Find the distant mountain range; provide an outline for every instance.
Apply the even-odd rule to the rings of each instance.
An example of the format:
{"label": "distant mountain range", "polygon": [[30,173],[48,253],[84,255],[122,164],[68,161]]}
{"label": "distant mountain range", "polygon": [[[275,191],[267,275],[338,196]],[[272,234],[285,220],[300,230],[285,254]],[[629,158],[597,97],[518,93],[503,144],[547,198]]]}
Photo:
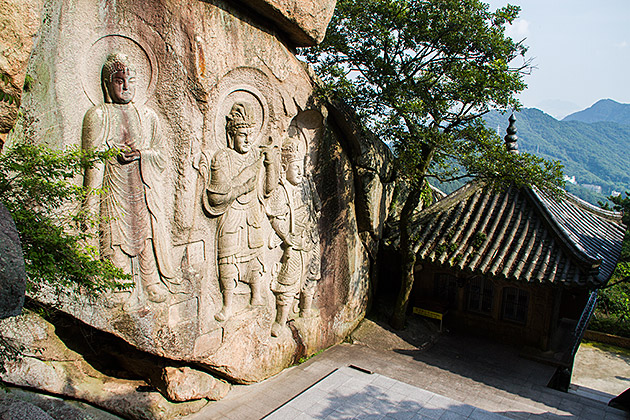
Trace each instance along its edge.
{"label": "distant mountain range", "polygon": [[562,121],[579,121],[587,123],[604,122],[612,122],[624,125],[630,125],[630,104],[622,104],[610,99],[602,99],[587,109],[571,114],[562,119]]}
{"label": "distant mountain range", "polygon": [[[559,160],[564,166],[564,173],[568,177],[567,190],[594,204],[613,194],[630,191],[630,104],[621,104],[606,98],[598,102],[589,108],[569,115],[560,121],[535,108],[526,108],[516,114],[515,113],[519,150],[537,155],[544,158]],[[505,134],[509,115],[491,111],[484,118],[488,127],[497,129],[502,138]]]}

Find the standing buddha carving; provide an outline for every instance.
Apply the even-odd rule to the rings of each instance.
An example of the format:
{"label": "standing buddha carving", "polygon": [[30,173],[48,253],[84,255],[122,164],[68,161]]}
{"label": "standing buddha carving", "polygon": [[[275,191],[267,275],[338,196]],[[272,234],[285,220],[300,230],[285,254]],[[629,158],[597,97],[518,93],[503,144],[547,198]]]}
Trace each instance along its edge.
{"label": "standing buddha carving", "polygon": [[164,144],[157,115],[152,109],[133,103],[136,91],[136,71],[126,54],[110,54],[102,67],[101,81],[105,102],[89,109],[83,118],[82,147],[87,150],[119,149],[119,153],[104,163],[87,169],[84,175],[84,185],[90,189],[102,189],[102,194],[90,194],[85,202],[90,211],[100,213],[100,256],[110,259],[117,267],[132,275],[136,287],[128,306],[142,305],[148,300],[157,303],[165,301],[169,293],[163,280],[174,276],[169,257],[168,241],[161,211],[164,199],[161,189],[165,167]]}

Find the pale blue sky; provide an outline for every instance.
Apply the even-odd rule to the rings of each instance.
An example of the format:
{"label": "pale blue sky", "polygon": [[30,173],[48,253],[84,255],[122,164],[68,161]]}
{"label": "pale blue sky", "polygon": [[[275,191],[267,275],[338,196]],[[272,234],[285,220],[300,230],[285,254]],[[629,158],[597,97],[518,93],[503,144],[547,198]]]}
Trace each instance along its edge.
{"label": "pale blue sky", "polygon": [[622,103],[630,103],[630,0],[484,0],[490,4],[492,10],[510,3],[521,7],[520,17],[509,29],[508,34],[515,40],[526,38],[525,44],[529,46],[528,56],[534,58],[533,64],[537,67],[525,79],[529,88],[519,96],[524,107],[536,107],[558,118],[575,111],[587,108],[600,99],[609,98]]}

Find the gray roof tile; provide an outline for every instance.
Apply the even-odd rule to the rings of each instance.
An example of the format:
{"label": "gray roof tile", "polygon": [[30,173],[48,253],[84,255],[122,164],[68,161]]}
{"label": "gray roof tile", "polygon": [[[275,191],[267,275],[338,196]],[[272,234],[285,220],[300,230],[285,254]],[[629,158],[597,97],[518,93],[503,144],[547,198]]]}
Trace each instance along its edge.
{"label": "gray roof tile", "polygon": [[602,286],[611,276],[621,251],[621,244],[626,227],[621,222],[621,214],[599,209],[568,194],[556,201],[547,195],[530,188],[511,188],[498,192],[486,187],[481,183],[472,182],[419,213],[416,221],[414,234],[419,240],[417,254],[419,262],[426,261],[472,273],[494,276],[516,281],[593,288]]}

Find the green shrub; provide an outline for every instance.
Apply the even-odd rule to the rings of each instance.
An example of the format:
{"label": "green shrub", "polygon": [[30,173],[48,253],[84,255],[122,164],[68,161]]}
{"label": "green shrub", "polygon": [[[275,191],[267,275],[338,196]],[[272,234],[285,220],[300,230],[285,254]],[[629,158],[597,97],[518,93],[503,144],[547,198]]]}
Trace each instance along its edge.
{"label": "green shrub", "polygon": [[609,317],[602,315],[595,315],[591,320],[587,329],[604,333],[630,338],[630,321],[626,320],[621,320],[617,317]]}
{"label": "green shrub", "polygon": [[19,143],[0,154],[0,200],[9,210],[19,232],[25,260],[29,290],[36,290],[45,284],[53,287],[57,293],[79,290],[94,294],[106,290],[127,288],[130,277],[109,261],[99,259],[97,250],[86,245],[93,238],[95,229],[85,227],[98,225],[98,221],[95,217],[80,211],[80,205],[87,195],[100,193],[79,186],[73,181],[81,176],[85,169],[115,155],[118,151],[99,152],[70,149],[63,151],[53,150],[45,146]]}

